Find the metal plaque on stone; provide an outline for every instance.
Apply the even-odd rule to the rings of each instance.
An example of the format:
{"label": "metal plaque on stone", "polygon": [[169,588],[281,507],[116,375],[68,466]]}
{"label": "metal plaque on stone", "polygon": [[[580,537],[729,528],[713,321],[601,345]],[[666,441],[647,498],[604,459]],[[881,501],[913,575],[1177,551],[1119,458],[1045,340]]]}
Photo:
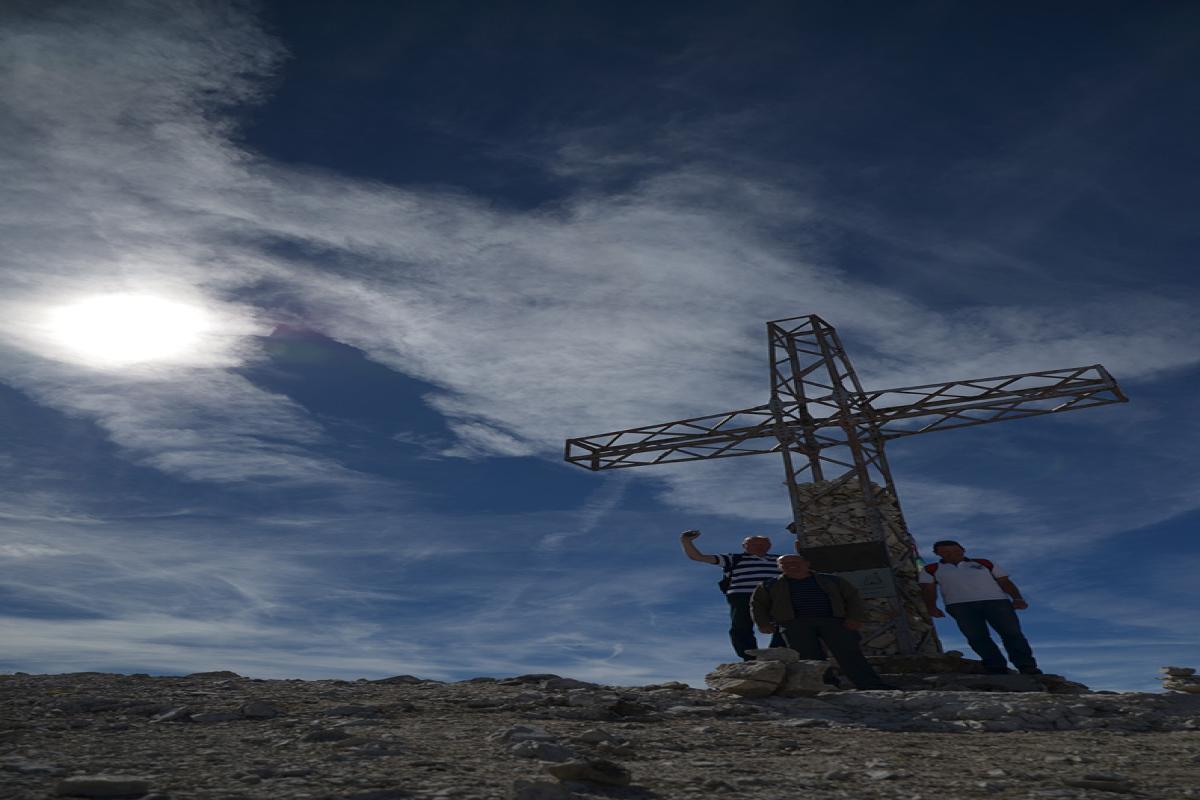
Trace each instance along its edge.
{"label": "metal plaque on stone", "polygon": [[847,573],[865,570],[886,569],[890,566],[885,544],[876,541],[854,543],[803,548],[803,553],[810,561],[813,569],[818,572]]}
{"label": "metal plaque on stone", "polygon": [[893,572],[888,568],[871,569],[837,573],[837,575],[853,584],[863,598],[885,598],[892,597],[895,593],[894,579]]}
{"label": "metal plaque on stone", "polygon": [[894,596],[896,590],[893,573],[889,564],[886,546],[880,542],[859,542],[850,544],[803,548],[803,552],[809,559],[815,571],[832,573],[851,582],[864,598],[886,598]]}

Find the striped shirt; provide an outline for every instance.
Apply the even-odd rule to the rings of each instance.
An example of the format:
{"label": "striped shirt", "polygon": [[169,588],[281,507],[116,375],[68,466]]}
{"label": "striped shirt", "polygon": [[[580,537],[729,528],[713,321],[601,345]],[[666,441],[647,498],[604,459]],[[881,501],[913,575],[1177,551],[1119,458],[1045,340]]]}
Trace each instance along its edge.
{"label": "striped shirt", "polygon": [[778,577],[780,573],[776,561],[778,555],[770,554],[760,556],[743,553],[716,554],[718,565],[729,572],[736,556],[738,556],[736,566],[732,566],[732,581],[726,594],[751,594],[763,580]]}
{"label": "striped shirt", "polygon": [[804,579],[784,578],[787,582],[794,612],[797,617],[833,617],[833,611],[830,599],[823,589],[819,585],[814,575]]}

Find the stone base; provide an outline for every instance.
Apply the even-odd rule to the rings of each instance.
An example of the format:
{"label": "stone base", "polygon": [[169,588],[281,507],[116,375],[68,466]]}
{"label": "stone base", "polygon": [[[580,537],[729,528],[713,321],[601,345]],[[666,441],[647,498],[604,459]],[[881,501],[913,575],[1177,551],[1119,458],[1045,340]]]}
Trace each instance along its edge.
{"label": "stone base", "polygon": [[822,660],[797,660],[786,665],[787,672],[782,682],[776,690],[775,694],[786,697],[811,697],[826,691],[837,690],[839,686],[829,684],[825,682],[826,675],[830,673],[832,663]]}
{"label": "stone base", "polygon": [[881,676],[885,682],[906,690],[929,691],[1016,692],[1042,692],[1054,694],[1082,694],[1092,692],[1088,686],[1054,674],[1026,675],[1013,672],[1004,675],[988,674],[941,673],[926,675],[909,673],[897,674],[883,673]]}
{"label": "stone base", "polygon": [[1169,692],[1174,692],[1192,694],[1200,694],[1200,677],[1197,676],[1194,668],[1171,666],[1161,668],[1162,676],[1162,686]]}
{"label": "stone base", "polygon": [[745,697],[765,697],[775,692],[787,674],[787,666],[782,662],[777,660],[722,663],[705,677],[705,682],[712,689]]}
{"label": "stone base", "polygon": [[932,655],[903,655],[897,654],[868,656],[867,659],[878,672],[892,674],[918,674],[923,675],[949,673],[981,673],[985,671],[981,662],[964,658],[960,651],[948,651],[942,654]]}
{"label": "stone base", "polygon": [[745,652],[757,661],[778,661],[786,663],[793,663],[799,661],[800,657],[797,651],[784,647],[775,647],[771,648],[751,649]]}
{"label": "stone base", "polygon": [[[1010,692],[1062,694],[1081,694],[1091,692],[1088,687],[1059,675],[987,674],[978,660],[963,658],[961,651],[950,651],[937,655],[904,655],[872,656],[868,658],[885,683],[905,691]],[[718,691],[748,697],[766,697],[772,695],[788,697],[804,697],[851,687],[847,681],[835,686],[824,681],[828,675],[838,679],[836,662],[821,660],[801,660],[795,651],[787,648],[766,648],[748,651],[757,660],[720,665],[706,677],[707,686]],[[1165,680],[1178,682],[1190,680],[1192,676],[1178,674],[1183,668],[1172,668],[1177,671]]]}

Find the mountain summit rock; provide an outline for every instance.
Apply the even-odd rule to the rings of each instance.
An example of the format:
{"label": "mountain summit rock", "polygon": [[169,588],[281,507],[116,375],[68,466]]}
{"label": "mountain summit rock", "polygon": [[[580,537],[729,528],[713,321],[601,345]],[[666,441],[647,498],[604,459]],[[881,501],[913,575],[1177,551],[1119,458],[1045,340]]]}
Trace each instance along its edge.
{"label": "mountain summit rock", "polygon": [[[1186,689],[1157,693],[1019,691],[954,687],[859,692],[840,688],[810,693],[820,662],[757,661],[785,681],[789,666],[808,664],[802,695],[753,697],[671,683],[635,687],[602,685],[545,674],[465,681],[259,680],[219,672],[177,677],[108,674],[0,675],[0,780],[6,800],[44,800],[48,797],[122,797],[143,800],[436,800],[536,800],[548,798],[710,798],[720,796],[858,798],[1007,796],[1025,798],[1083,798],[1082,792],[1120,792],[1160,798],[1200,797],[1200,696]],[[1190,686],[1188,668],[1174,667],[1164,677],[1175,685]],[[944,677],[983,677],[937,672]]]}

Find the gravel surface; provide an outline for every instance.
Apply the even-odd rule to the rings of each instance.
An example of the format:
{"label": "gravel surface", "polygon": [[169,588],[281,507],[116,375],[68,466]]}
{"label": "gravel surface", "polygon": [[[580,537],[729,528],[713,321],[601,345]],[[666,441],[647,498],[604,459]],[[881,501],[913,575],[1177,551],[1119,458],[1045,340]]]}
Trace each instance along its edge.
{"label": "gravel surface", "polygon": [[831,692],[812,698],[749,700],[676,684],[644,687],[607,687],[546,675],[442,683],[401,676],[383,681],[254,680],[223,672],[175,677],[85,674],[0,676],[0,796],[17,800],[61,796],[164,798],[393,800],[401,798],[508,798],[551,800],[572,797],[655,798],[1006,798],[1200,798],[1200,695],[937,692]]}

